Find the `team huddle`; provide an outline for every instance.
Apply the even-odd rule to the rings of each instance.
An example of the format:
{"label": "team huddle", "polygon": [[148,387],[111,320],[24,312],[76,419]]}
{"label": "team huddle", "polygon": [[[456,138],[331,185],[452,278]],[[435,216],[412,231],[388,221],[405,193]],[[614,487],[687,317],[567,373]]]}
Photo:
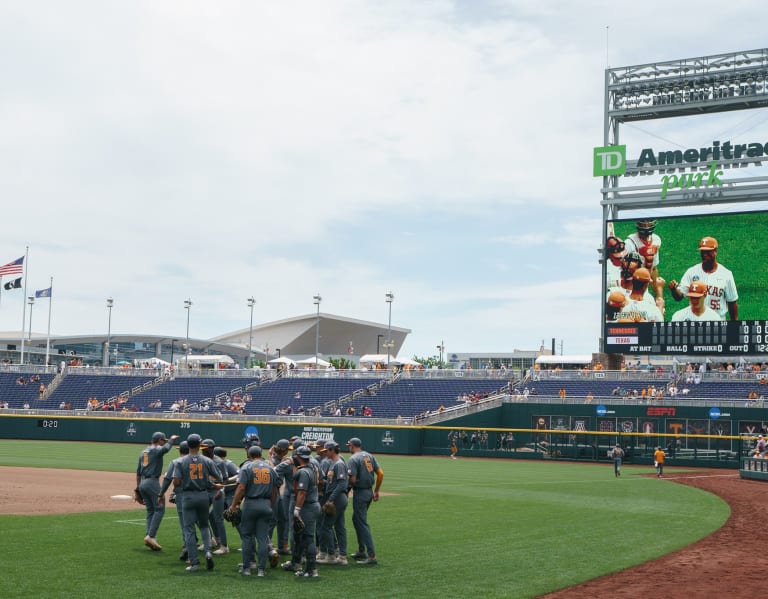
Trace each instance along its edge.
{"label": "team huddle", "polygon": [[714,237],[706,236],[700,239],[697,246],[701,260],[686,270],[679,282],[673,278],[668,284],[659,273],[661,261],[660,257],[661,239],[655,232],[656,220],[638,220],[636,224],[636,231],[623,240],[614,235],[608,235],[606,242],[606,273],[607,279],[606,322],[661,322],[665,320],[666,308],[663,293],[666,285],[675,301],[688,300],[688,306],[673,312],[669,320],[674,322],[738,320],[738,294],[732,272],[717,261],[718,241]]}
{"label": "team huddle", "polygon": [[172,489],[167,502],[175,503],[183,541],[180,557],[189,573],[200,570],[202,554],[207,571],[214,568],[214,557],[231,553],[225,522],[233,524],[241,542],[242,560],[237,569],[243,576],[266,576],[267,562],[273,569],[278,566],[280,554],[290,556],[281,568],[303,578],[318,578],[317,564],[348,565],[345,517],[349,492],[352,491],[353,521],[359,549],[350,556],[362,565],[376,565],[377,559],[367,513],[372,501],[378,501],[384,472],[373,456],[362,449],[362,441],[354,436],[346,443],[352,456],[345,463],[339,444],[331,440],[324,443],[305,444],[300,437],[279,440],[265,452],[257,435],[248,435],[242,440],[247,458],[238,466],[228,459],[226,450],[197,434],[191,434],[179,444],[179,457],[171,461],[163,474],[163,456],[169,452],[178,436],[168,437],[157,431],[139,457],[134,498],[146,507],[146,535],[143,543],[155,552],[162,549],[156,538],[165,510],[167,492]]}

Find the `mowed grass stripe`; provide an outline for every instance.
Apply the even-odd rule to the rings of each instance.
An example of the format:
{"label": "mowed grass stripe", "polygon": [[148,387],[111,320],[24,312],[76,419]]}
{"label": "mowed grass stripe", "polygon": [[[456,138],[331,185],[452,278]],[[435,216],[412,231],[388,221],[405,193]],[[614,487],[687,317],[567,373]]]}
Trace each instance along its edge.
{"label": "mowed grass stripe", "polygon": [[[169,511],[158,536],[166,550],[155,554],[142,546],[142,527],[125,521],[142,520],[143,510],[62,516],[0,517],[5,546],[9,547],[5,569],[11,575],[0,580],[0,597],[103,597],[107,589],[121,597],[145,597],[151,588],[171,597],[188,597],[191,592],[243,597],[259,593],[309,593],[318,597],[451,597],[455,596],[532,597],[640,563],[684,546],[719,528],[729,515],[728,506],[715,496],[665,480],[642,476],[652,471],[643,467],[625,468],[622,478],[615,478],[611,466],[529,461],[379,456],[385,475],[383,490],[389,493],[371,507],[370,515],[380,566],[321,567],[321,580],[306,584],[281,571],[272,571],[267,579],[243,579],[235,572],[240,554],[235,552],[216,560],[215,571],[188,575],[177,558],[181,542],[175,514]],[[0,441],[0,464],[89,468],[95,461],[105,470],[133,472],[142,445]],[[347,519],[350,553],[357,548],[349,508]],[[229,527],[233,547],[239,546],[235,531]],[[237,462],[242,448],[228,448]]]}

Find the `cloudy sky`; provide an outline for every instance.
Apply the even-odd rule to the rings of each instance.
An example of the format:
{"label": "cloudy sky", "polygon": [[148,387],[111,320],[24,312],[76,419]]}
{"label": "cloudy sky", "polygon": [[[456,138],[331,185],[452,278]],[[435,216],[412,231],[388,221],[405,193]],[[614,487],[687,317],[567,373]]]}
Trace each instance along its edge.
{"label": "cloudy sky", "polygon": [[[205,2],[201,1],[37,1],[0,3],[0,185],[3,230],[0,265],[22,256],[29,245],[28,291],[45,288],[54,277],[52,331],[58,335],[106,333],[106,297],[113,297],[112,332],[185,335],[184,299],[192,299],[190,336],[209,337],[248,326],[247,297],[256,297],[255,324],[314,312],[313,295],[322,294],[321,312],[387,323],[386,291],[393,291],[392,324],[412,329],[402,354],[432,355],[442,339],[448,352],[500,352],[549,346],[553,337],[567,354],[597,351],[600,321],[600,181],[591,177],[592,148],[603,143],[604,68],[765,47],[764,2],[655,2],[530,0]],[[750,139],[768,141],[768,117],[740,114],[700,123],[682,120],[627,129],[637,142],[690,147],[749,131]],[[3,292],[0,302],[0,332],[21,329],[22,291]],[[33,331],[45,333],[47,305],[41,299],[34,311]]]}

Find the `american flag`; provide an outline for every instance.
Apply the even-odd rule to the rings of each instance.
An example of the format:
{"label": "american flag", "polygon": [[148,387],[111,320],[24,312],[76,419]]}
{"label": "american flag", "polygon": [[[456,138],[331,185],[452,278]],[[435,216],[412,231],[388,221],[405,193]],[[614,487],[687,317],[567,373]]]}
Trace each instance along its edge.
{"label": "american flag", "polygon": [[23,256],[18,259],[12,262],[2,266],[0,266],[0,276],[9,275],[19,274],[23,274],[23,264],[24,258]]}

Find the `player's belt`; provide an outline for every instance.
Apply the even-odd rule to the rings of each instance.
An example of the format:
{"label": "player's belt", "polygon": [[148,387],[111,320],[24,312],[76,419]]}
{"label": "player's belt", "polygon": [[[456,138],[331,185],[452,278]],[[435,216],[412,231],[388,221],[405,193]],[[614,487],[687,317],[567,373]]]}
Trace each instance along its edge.
{"label": "player's belt", "polygon": [[142,479],[146,480],[157,479],[160,477],[158,476],[142,476]]}

